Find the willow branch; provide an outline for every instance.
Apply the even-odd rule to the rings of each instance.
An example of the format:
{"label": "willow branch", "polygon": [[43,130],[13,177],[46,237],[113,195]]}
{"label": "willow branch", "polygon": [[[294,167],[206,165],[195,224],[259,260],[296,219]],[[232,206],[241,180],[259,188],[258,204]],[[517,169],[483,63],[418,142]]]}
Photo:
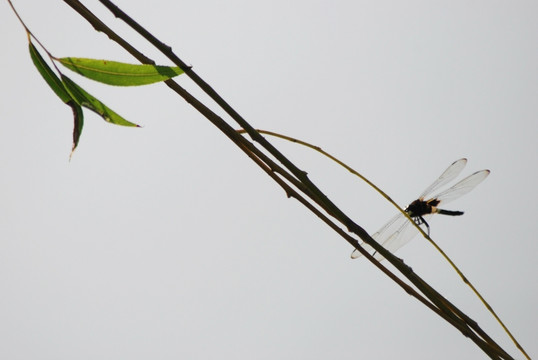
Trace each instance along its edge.
{"label": "willow branch", "polygon": [[[329,214],[340,222],[351,232],[357,235],[387,259],[427,297],[428,301],[406,287],[403,288],[422,302],[429,303],[428,307],[437,313],[477,344],[489,356],[493,359],[512,359],[499,346],[484,339],[472,330],[466,316],[457,315],[463,313],[454,311],[455,307],[432,288],[399,259],[375,242],[364,229],[355,223],[325,196],[308,178],[306,173],[294,165],[264,138],[234,110],[204,81],[171,51],[170,47],[162,43],[107,0],[99,0],[117,16],[125,21],[177,65],[235,120],[249,135],[281,163],[290,173],[278,165],[243,137],[238,134],[230,125],[195,98],[173,80],[166,81],[166,85],[177,93],[217,127],[252,159],[285,190],[288,195],[297,199],[311,211],[318,216],[322,215],[327,219],[326,223],[363,254],[379,268],[383,268],[359,245],[357,240],[347,234],[339,227],[331,221],[312,204],[288,186],[284,187],[284,181],[274,173],[280,174]],[[103,32],[143,63],[154,64],[152,60],[141,53],[116,34],[79,2],[75,0],[63,0],[92,24],[97,31]]]}

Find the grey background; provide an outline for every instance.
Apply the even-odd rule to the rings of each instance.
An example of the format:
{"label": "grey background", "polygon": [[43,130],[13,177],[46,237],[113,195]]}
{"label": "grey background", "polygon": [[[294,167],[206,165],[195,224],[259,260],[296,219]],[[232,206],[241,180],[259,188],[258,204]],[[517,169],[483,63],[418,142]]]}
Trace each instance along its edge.
{"label": "grey background", "polygon": [[[365,260],[349,260],[350,246],[283,192],[210,124],[163,85],[124,89],[109,87],[69,75],[123,116],[144,126],[141,130],[111,126],[87,111],[81,143],[70,161],[72,111],[58,100],[34,68],[28,54],[25,34],[6,2],[0,2],[1,79],[0,92],[0,359],[238,359],[383,359],[406,358],[425,359],[486,358],[476,346],[397,287]],[[532,357],[538,353],[536,239],[537,185],[538,6],[535,1],[375,1],[205,1],[116,2],[168,44],[257,128],[277,131],[317,144],[362,172],[405,207],[456,158],[470,158],[463,175],[488,167],[493,172],[482,185],[446,208],[466,211],[462,218],[434,217],[431,234],[481,292]],[[98,34],[63,2],[14,2],[29,27],[55,56],[78,56],[135,62],[102,35]],[[275,139],[269,139],[302,168],[344,210],[369,231],[374,233],[396,211],[361,181],[314,151]],[[490,315],[429,244],[418,238],[398,252],[416,271],[470,315],[516,358],[523,358]],[[133,35],[94,1],[87,5],[161,64],[170,64]],[[185,77],[177,81],[199,94]]]}

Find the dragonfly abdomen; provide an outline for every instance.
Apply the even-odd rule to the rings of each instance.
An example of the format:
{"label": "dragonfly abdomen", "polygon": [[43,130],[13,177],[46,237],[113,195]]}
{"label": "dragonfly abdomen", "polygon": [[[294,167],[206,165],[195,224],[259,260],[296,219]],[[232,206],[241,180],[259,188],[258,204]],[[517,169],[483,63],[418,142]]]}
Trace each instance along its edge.
{"label": "dragonfly abdomen", "polygon": [[462,211],[455,211],[440,209],[436,209],[436,211],[438,214],[454,216],[459,216],[464,214],[464,212]]}

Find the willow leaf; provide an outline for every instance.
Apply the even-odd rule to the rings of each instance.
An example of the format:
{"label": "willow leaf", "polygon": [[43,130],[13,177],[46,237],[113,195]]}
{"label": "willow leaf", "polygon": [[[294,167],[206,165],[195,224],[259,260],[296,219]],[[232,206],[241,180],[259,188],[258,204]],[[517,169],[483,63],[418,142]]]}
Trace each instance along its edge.
{"label": "willow leaf", "polygon": [[62,65],[83,76],[102,83],[119,86],[134,86],[145,85],[167,80],[184,72],[178,67],[174,67],[151,65],[137,65],[105,60],[101,60],[82,58],[67,57],[58,59]]}
{"label": "willow leaf", "polygon": [[64,103],[67,103],[72,100],[72,99],[68,92],[64,88],[62,82],[54,72],[48,65],[42,57],[38,51],[30,41],[29,43],[29,49],[32,61],[44,79],[55,93],[57,94]]}
{"label": "willow leaf", "polygon": [[33,44],[29,41],[29,49],[32,61],[42,76],[51,88],[63,102],[71,108],[73,112],[73,119],[74,123],[72,152],[75,150],[78,144],[83,127],[83,112],[81,107],[65,88],[61,80],[47,64]]}
{"label": "willow leaf", "polygon": [[139,125],[129,122],[83,89],[78,85],[66,76],[62,74],[62,80],[65,88],[78,104],[91,110],[97,113],[106,121],[115,124],[125,126],[139,127]]}
{"label": "willow leaf", "polygon": [[73,134],[73,142],[71,154],[72,154],[78,145],[79,140],[81,135],[84,123],[83,112],[81,106],[77,104],[74,100],[67,103],[73,110],[74,123]]}

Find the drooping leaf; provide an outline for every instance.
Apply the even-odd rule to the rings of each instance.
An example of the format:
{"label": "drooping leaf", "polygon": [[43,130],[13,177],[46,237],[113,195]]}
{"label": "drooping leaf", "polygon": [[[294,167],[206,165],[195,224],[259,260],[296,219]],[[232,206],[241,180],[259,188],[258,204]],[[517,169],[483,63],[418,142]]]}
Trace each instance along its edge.
{"label": "drooping leaf", "polygon": [[115,124],[125,126],[139,127],[139,125],[129,122],[83,89],[78,85],[66,76],[62,74],[61,77],[65,88],[71,96],[78,104],[91,110],[97,113],[106,121]]}
{"label": "drooping leaf", "polygon": [[83,127],[83,112],[81,107],[66,90],[61,80],[47,64],[33,44],[29,41],[29,49],[32,60],[34,64],[42,76],[51,88],[66,105],[70,106],[73,112],[73,117],[74,121],[72,153],[76,148],[78,144]]}
{"label": "drooping leaf", "polygon": [[71,154],[72,155],[78,145],[78,143],[80,138],[84,123],[83,112],[81,106],[77,104],[74,100],[67,103],[73,110],[74,121],[73,136],[73,142]]}
{"label": "drooping leaf", "polygon": [[86,77],[106,84],[120,86],[136,86],[149,84],[167,80],[184,72],[178,67],[174,67],[151,65],[137,65],[105,60],[101,60],[82,58],[67,57],[58,59],[65,67]]}
{"label": "drooping leaf", "polygon": [[54,72],[48,65],[42,57],[38,51],[30,41],[29,44],[29,49],[32,61],[42,76],[49,85],[53,91],[57,94],[64,103],[67,103],[72,100],[71,96],[67,92],[62,84],[62,82]]}

